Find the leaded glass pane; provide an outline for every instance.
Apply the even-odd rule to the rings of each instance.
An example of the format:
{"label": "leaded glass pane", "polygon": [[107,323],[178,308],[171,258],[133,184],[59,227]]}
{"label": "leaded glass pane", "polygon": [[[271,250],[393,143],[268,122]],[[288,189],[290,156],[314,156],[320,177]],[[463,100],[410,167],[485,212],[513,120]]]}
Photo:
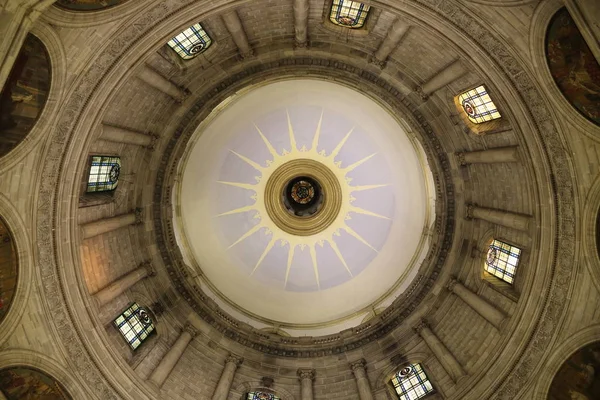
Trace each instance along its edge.
{"label": "leaded glass pane", "polygon": [[400,400],[415,400],[424,397],[429,393],[433,392],[433,388],[427,376],[419,363],[415,363],[403,368],[395,374],[392,379],[392,383]]}
{"label": "leaded glass pane", "polygon": [[508,283],[513,284],[514,278],[521,253],[521,249],[504,242],[494,239],[489,247],[485,264],[485,270],[491,274]]}
{"label": "leaded glass pane", "polygon": [[270,393],[268,393],[256,391],[257,392],[249,392],[247,396],[247,400],[280,400],[280,397]]}
{"label": "leaded glass pane", "polygon": [[363,26],[369,11],[370,6],[364,4],[359,2],[348,0],[333,0],[330,15],[330,21],[337,25],[338,25],[350,28],[359,28]]}
{"label": "leaded glass pane", "polygon": [[132,303],[121,315],[114,320],[114,323],[134,351],[144,340],[153,333],[155,329],[152,320],[144,308],[139,307],[137,303]]}
{"label": "leaded glass pane", "polygon": [[198,23],[188,28],[170,40],[169,40],[168,45],[177,52],[180,57],[184,59],[191,59],[205,51],[212,43],[212,40],[199,23]]}
{"label": "leaded glass pane", "polygon": [[91,156],[91,164],[88,179],[87,192],[98,192],[111,191],[117,188],[121,165],[120,158],[111,156]]}
{"label": "leaded glass pane", "polygon": [[492,100],[487,92],[486,88],[482,85],[474,89],[472,89],[463,93],[458,96],[459,101],[462,107],[470,121],[477,124],[495,119],[502,117],[501,116]]}

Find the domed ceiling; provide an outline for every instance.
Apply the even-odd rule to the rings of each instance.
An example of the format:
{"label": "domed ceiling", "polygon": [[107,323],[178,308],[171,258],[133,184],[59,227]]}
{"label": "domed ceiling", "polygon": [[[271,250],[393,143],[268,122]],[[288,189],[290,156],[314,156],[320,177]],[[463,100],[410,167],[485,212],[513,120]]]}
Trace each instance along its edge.
{"label": "domed ceiling", "polygon": [[316,325],[340,320],[372,308],[386,306],[408,286],[428,248],[427,233],[432,220],[433,203],[428,167],[417,142],[396,119],[374,101],[355,91],[334,83],[308,79],[277,82],[259,87],[230,99],[195,134],[180,165],[182,175],[174,203],[179,242],[190,268],[194,269],[201,287],[246,320],[288,326]]}

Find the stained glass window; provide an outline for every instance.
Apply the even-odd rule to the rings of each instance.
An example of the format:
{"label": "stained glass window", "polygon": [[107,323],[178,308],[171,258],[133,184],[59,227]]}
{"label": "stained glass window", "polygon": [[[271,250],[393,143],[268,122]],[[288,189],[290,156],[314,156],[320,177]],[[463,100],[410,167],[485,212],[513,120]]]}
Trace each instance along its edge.
{"label": "stained glass window", "polygon": [[462,107],[470,121],[476,124],[493,120],[501,117],[501,116],[489,95],[485,87],[483,85],[467,91],[459,95],[458,99]]}
{"label": "stained glass window", "polygon": [[198,22],[197,23],[180,33],[169,41],[168,44],[173,50],[177,52],[180,57],[184,59],[191,59],[205,51],[213,42],[207,33]]}
{"label": "stained glass window", "polygon": [[249,392],[247,396],[247,400],[280,400],[280,397],[270,393],[268,393],[256,391],[257,392]]}
{"label": "stained glass window", "polygon": [[489,247],[485,264],[485,270],[491,274],[499,278],[508,283],[512,284],[521,253],[521,249],[501,241],[494,239]]}
{"label": "stained glass window", "polygon": [[414,400],[419,399],[425,396],[429,393],[433,392],[433,388],[427,376],[419,363],[415,363],[405,367],[396,373],[392,379],[392,383],[400,400]]}
{"label": "stained glass window", "polygon": [[120,158],[111,156],[91,156],[91,163],[87,187],[87,192],[98,192],[111,191],[117,188],[121,165]]}
{"label": "stained glass window", "polygon": [[359,28],[363,26],[369,11],[370,6],[364,4],[356,1],[346,0],[333,0],[330,15],[330,21],[337,25],[338,25],[350,28]]}
{"label": "stained glass window", "polygon": [[114,320],[114,323],[133,350],[137,349],[155,330],[153,323],[147,311],[136,303],[132,303],[119,317]]}

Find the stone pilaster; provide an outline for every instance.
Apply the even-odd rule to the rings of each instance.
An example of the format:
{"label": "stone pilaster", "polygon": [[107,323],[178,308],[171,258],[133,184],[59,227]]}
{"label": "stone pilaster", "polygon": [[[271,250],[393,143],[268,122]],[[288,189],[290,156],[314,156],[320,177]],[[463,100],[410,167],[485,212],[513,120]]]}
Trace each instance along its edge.
{"label": "stone pilaster", "polygon": [[134,212],[117,216],[103,219],[87,223],[81,226],[83,239],[87,239],[93,237],[109,232],[137,223],[138,219],[137,214],[137,210]]}
{"label": "stone pilaster", "polygon": [[373,396],[366,372],[366,362],[363,358],[357,361],[350,364],[350,366],[355,377],[356,383],[358,388],[359,400],[373,400]]}
{"label": "stone pilaster", "polygon": [[315,373],[315,369],[304,369],[300,368],[302,369],[298,369],[297,374],[301,383],[301,400],[313,400],[313,386],[312,386]]}
{"label": "stone pilaster", "polygon": [[467,219],[480,219],[510,228],[523,231],[528,231],[531,217],[526,215],[518,214],[506,211],[494,209],[479,207],[473,204],[466,204],[466,215]]}
{"label": "stone pilaster", "polygon": [[232,383],[237,369],[239,365],[243,362],[243,358],[233,354],[230,354],[225,361],[225,366],[222,373],[212,398],[212,400],[225,400],[228,398]]}
{"label": "stone pilaster", "polygon": [[150,376],[149,381],[150,382],[160,388],[163,384],[185,351],[188,345],[197,334],[197,331],[191,324],[187,323],[184,327],[178,339],[165,355]]}
{"label": "stone pilaster", "polygon": [[144,278],[154,276],[155,272],[150,262],[145,262],[137,268],[113,282],[93,295],[100,307],[101,306],[108,303],[123,293]]}
{"label": "stone pilaster", "polygon": [[118,127],[103,124],[100,139],[102,140],[120,143],[136,145],[144,147],[152,147],[155,140],[154,136]]}
{"label": "stone pilaster", "polygon": [[386,36],[375,53],[371,61],[372,62],[382,68],[385,66],[385,62],[389,55],[398,45],[410,27],[406,22],[400,19],[397,19],[388,31]]}
{"label": "stone pilaster", "polygon": [[429,95],[457,79],[466,74],[467,70],[462,64],[459,59],[444,68],[443,70],[439,71],[427,81],[415,88],[415,90],[423,100],[427,100]]}
{"label": "stone pilaster", "polygon": [[414,328],[416,333],[419,334],[451,378],[456,382],[460,378],[466,375],[466,373],[462,367],[446,347],[431,330],[426,321],[422,321],[419,325]]}
{"label": "stone pilaster", "polygon": [[231,35],[234,42],[238,48],[240,55],[244,58],[248,57],[253,55],[253,51],[250,46],[248,41],[247,36],[240,19],[236,11],[232,9],[232,11],[222,14],[222,18],[225,25],[227,29]]}
{"label": "stone pilaster", "polygon": [[144,66],[137,75],[140,80],[149,85],[173,98],[177,102],[183,102],[189,93],[186,89],[180,87],[163,76],[145,64]]}
{"label": "stone pilaster", "polygon": [[491,163],[511,163],[519,161],[518,150],[518,146],[514,146],[510,147],[496,148],[487,150],[470,152],[460,152],[455,154],[459,165],[464,166],[469,164],[482,163],[488,164]]}
{"label": "stone pilaster", "polygon": [[306,47],[308,41],[308,37],[307,33],[308,29],[308,24],[309,0],[294,0],[293,3],[294,16],[295,40],[295,46],[301,48]]}
{"label": "stone pilaster", "polygon": [[476,294],[471,291],[455,279],[450,279],[448,286],[448,290],[455,294],[475,311],[499,330],[505,320],[505,315],[499,310]]}

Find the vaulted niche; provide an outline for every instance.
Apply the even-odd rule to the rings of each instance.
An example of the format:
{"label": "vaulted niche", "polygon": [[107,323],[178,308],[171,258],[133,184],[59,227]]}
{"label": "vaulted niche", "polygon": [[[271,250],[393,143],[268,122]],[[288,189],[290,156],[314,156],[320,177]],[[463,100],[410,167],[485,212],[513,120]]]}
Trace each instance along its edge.
{"label": "vaulted niche", "polygon": [[0,156],[3,156],[13,149],[24,139],[34,126],[45,105],[49,93],[51,77],[50,59],[44,46],[40,40],[32,34],[28,34],[0,95]]}
{"label": "vaulted niche", "polygon": [[102,0],[104,1],[96,0],[58,0],[55,4],[60,8],[67,9],[73,11],[96,11],[116,6],[124,3],[129,0]]}
{"label": "vaulted niche", "polygon": [[6,225],[2,219],[0,219],[0,323],[1,323],[8,311],[12,302],[17,282],[17,260],[16,253],[12,237]]}
{"label": "vaulted niche", "polygon": [[572,354],[563,364],[556,375],[553,379],[548,396],[548,400],[595,399],[600,399],[600,374],[596,371],[600,371],[600,342],[595,342],[584,347]]}
{"label": "vaulted niche", "polygon": [[71,397],[57,380],[44,373],[34,369],[26,367],[15,367],[6,369],[0,371],[0,390],[6,399],[16,400],[37,399],[60,400],[70,400]]}

